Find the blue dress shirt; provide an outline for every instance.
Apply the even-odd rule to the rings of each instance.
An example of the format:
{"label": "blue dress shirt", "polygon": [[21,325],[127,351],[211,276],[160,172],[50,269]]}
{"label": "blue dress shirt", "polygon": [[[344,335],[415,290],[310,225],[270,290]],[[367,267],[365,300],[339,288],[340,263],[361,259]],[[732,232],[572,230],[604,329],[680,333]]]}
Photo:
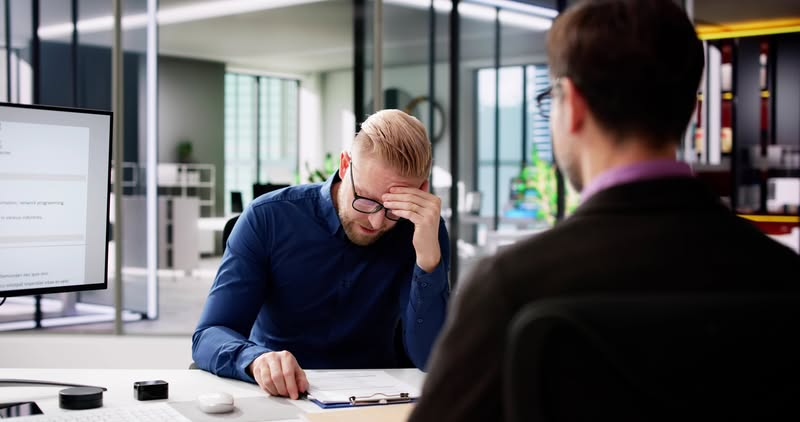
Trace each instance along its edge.
{"label": "blue dress shirt", "polygon": [[[416,255],[412,243],[413,223],[403,220],[371,246],[358,246],[347,240],[331,197],[331,186],[341,179],[335,174],[324,183],[294,186],[264,195],[253,201],[239,218],[230,235],[222,261],[193,337],[192,355],[196,365],[217,375],[255,382],[245,369],[260,355],[272,351],[289,350],[303,368],[378,368],[395,367],[408,358],[420,369],[424,368],[434,342],[444,322],[449,292],[448,280],[449,242],[444,222],[440,220],[439,237],[442,261],[429,274],[416,265]],[[397,347],[394,334],[399,322],[402,327],[403,348]]]}

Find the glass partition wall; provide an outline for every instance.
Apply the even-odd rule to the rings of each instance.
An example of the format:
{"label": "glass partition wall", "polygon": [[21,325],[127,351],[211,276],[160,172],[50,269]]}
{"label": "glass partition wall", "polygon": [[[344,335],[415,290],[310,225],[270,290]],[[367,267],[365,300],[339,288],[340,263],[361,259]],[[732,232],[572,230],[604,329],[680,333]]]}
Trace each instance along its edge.
{"label": "glass partition wall", "polygon": [[[123,78],[118,89],[125,105],[114,117],[114,124],[122,128],[125,177],[120,189],[112,186],[113,195],[119,192],[123,197],[123,245],[125,252],[121,263],[114,262],[115,239],[109,238],[108,290],[13,298],[0,309],[0,329],[18,329],[104,322],[107,332],[113,327],[106,321],[114,321],[115,265],[122,264],[122,319],[129,320],[157,317],[158,311],[154,288],[156,280],[147,274],[147,216],[143,201],[146,192],[147,128],[156,123],[148,121],[148,83],[155,73],[147,68],[148,0],[122,1],[122,36]],[[113,110],[112,59],[114,54],[112,2],[97,0],[7,0],[2,3],[2,62],[0,99],[11,102],[108,110]],[[111,225],[116,224],[111,210]],[[140,196],[142,205],[135,204]]]}
{"label": "glass partition wall", "polygon": [[[426,126],[433,144],[434,162],[431,184],[435,193],[443,199],[443,213],[452,238],[451,283],[455,283],[479,257],[492,253],[501,245],[550,226],[560,214],[558,186],[546,119],[540,116],[534,100],[537,92],[545,88],[548,82],[544,38],[552,20],[557,15],[555,2],[462,1],[394,0],[372,0],[364,3],[363,8],[372,37],[366,36],[361,42],[365,51],[374,51],[374,42],[380,42],[379,63],[364,63],[364,74],[379,72],[383,98],[382,107],[374,107],[373,95],[365,96],[364,109],[395,108],[403,109],[419,118]],[[374,84],[371,78],[365,76],[364,85],[371,88]]]}
{"label": "glass partition wall", "polygon": [[[283,185],[325,180],[336,168],[340,151],[348,149],[360,122],[378,108],[400,108],[419,118],[427,128],[433,145],[432,190],[444,200],[442,212],[452,237],[451,281],[455,283],[478,258],[521,236],[550,226],[563,213],[547,127],[534,98],[548,83],[544,38],[557,6],[548,2],[389,0],[335,0],[286,4],[231,2],[231,7],[212,11],[187,0],[161,0],[157,11],[159,44],[155,50],[148,22],[155,22],[153,0],[123,1],[123,87],[124,176],[120,189],[123,205],[122,236],[122,252],[123,307],[131,317],[151,320],[125,325],[125,333],[191,334],[221,258],[221,231],[224,224],[256,196],[255,185]],[[111,28],[106,26],[112,5],[101,0],[7,0],[14,19],[6,52],[5,94],[11,101],[35,101],[38,84],[48,87],[44,99],[52,104],[109,109],[111,105]],[[114,288],[104,291],[82,293],[75,302],[110,306]],[[35,14],[40,17],[39,42],[34,42],[30,24]],[[48,68],[37,74],[35,56]],[[153,63],[157,52],[158,78]]]}

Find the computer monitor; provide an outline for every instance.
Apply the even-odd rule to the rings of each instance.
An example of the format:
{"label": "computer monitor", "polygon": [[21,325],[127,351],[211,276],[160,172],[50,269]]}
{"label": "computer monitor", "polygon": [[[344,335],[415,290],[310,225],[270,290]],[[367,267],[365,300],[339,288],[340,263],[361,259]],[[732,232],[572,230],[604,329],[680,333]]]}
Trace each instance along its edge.
{"label": "computer monitor", "polygon": [[242,192],[236,191],[230,191],[231,199],[231,213],[243,213],[243,203]]}
{"label": "computer monitor", "polygon": [[107,288],[107,262],[112,112],[0,103],[0,297],[101,289]]}

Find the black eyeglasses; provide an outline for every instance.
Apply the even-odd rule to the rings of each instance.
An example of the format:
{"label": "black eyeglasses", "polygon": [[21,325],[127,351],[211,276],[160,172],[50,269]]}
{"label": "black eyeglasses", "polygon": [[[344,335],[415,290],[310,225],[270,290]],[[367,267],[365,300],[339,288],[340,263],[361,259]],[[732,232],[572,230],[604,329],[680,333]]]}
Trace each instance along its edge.
{"label": "black eyeglasses", "polygon": [[354,198],[352,202],[352,206],[356,211],[367,214],[373,214],[378,212],[382,209],[384,210],[386,218],[393,221],[398,221],[402,218],[393,213],[390,209],[384,207],[384,205],[379,202],[369,198],[361,196],[356,193],[353,176],[353,164],[351,160],[350,165],[350,176],[353,189]]}
{"label": "black eyeglasses", "polygon": [[535,99],[537,107],[537,111],[540,116],[545,120],[549,119],[550,115],[550,110],[552,97],[553,85],[551,85],[537,95]]}

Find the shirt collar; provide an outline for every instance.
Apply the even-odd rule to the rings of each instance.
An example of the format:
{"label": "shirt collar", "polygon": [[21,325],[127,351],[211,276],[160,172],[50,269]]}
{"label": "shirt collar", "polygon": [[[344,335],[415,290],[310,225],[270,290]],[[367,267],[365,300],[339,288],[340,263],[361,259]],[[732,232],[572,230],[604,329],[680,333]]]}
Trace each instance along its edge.
{"label": "shirt collar", "polygon": [[320,213],[324,220],[329,232],[335,236],[341,227],[341,223],[332,196],[332,187],[334,183],[342,182],[338,175],[338,169],[320,186],[319,207]]}
{"label": "shirt collar", "polygon": [[615,186],[636,181],[660,178],[675,177],[691,177],[693,174],[691,168],[688,164],[671,159],[659,159],[639,162],[632,164],[613,168],[601,173],[592,180],[583,190],[581,194],[581,201],[585,203],[591,196],[600,191]]}

